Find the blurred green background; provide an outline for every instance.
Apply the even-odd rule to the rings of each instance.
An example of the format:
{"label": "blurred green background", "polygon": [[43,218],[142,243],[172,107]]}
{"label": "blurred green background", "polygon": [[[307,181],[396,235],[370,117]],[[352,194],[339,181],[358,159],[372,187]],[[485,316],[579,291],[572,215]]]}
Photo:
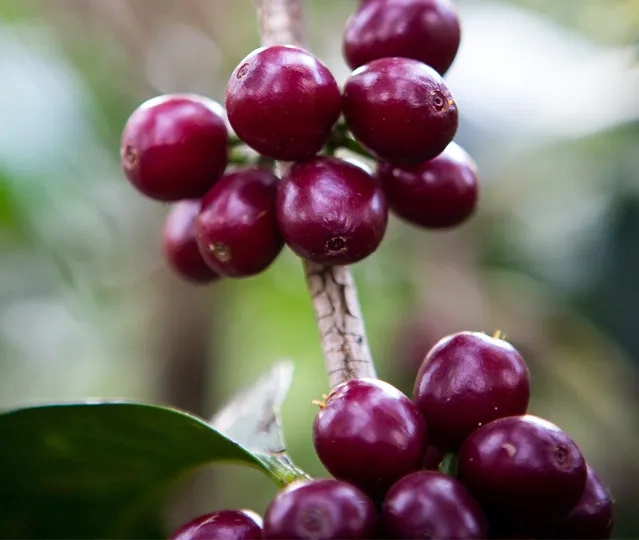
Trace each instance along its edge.
{"label": "blurred green background", "polygon": [[[198,92],[222,101],[226,80],[238,61],[260,43],[252,1],[240,0],[0,0],[0,408],[54,400],[114,397],[172,404],[207,417],[279,358],[293,358],[297,371],[284,411],[285,435],[292,458],[312,475],[325,475],[311,447],[311,425],[317,408],[310,403],[328,389],[319,342],[300,262],[288,251],[262,276],[202,288],[183,283],[162,265],[159,233],[167,207],[143,199],[124,180],[119,168],[119,136],[127,116],[145,99],[164,92]],[[639,496],[639,66],[638,58],[639,0],[458,0],[464,30],[461,51],[447,78],[461,110],[461,124],[457,139],[475,158],[481,171],[481,201],[477,216],[457,231],[438,233],[418,231],[394,219],[378,252],[354,268],[372,349],[381,376],[410,393],[418,363],[436,339],[456,330],[503,331],[526,357],[532,371],[533,397],[530,410],[569,431],[617,498],[616,538],[639,538],[639,517],[634,504]],[[207,471],[183,484],[167,507],[168,526],[220,507],[239,506],[263,511],[276,488],[256,472],[230,467]],[[348,72],[340,53],[342,28],[356,1],[306,0],[309,44],[342,81]]]}

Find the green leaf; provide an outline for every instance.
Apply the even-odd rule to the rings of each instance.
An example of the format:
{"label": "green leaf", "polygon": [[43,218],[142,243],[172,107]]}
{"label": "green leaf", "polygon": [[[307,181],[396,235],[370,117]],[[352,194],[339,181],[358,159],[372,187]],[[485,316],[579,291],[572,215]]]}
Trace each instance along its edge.
{"label": "green leaf", "polygon": [[163,498],[172,481],[201,466],[220,461],[241,463],[263,471],[281,485],[299,475],[286,457],[254,454],[219,432],[203,420],[177,410],[144,404],[113,402],[31,407],[0,414],[0,538],[129,538],[156,537],[162,534],[156,525]]}

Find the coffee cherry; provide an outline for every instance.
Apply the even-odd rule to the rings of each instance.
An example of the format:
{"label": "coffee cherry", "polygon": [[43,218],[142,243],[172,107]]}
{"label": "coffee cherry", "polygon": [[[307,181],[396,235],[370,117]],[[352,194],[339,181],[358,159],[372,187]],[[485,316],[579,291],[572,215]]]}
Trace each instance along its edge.
{"label": "coffee cherry", "polygon": [[500,418],[473,432],[461,446],[458,456],[458,477],[489,514],[505,517],[510,520],[522,522],[536,522],[564,515],[578,502],[583,492],[586,480],[586,464],[578,447],[568,435],[550,422],[530,415]]}
{"label": "coffee cherry", "polygon": [[278,493],[267,509],[264,520],[264,538],[269,539],[326,539],[371,538],[374,532],[376,519],[375,510],[372,502],[365,494],[355,487],[347,483],[332,479],[318,479],[310,481],[297,481]]}
{"label": "coffee cherry", "polygon": [[454,450],[477,428],[498,418],[524,414],[527,409],[530,393],[529,373],[525,362],[515,348],[504,340],[493,338],[481,333],[461,332],[443,338],[429,351],[416,377],[413,396],[414,401],[427,421],[431,441],[441,448]]}
{"label": "coffee cherry", "polygon": [[284,239],[293,251],[303,258],[326,265],[344,265],[354,263],[368,256],[378,248],[386,229],[388,212],[384,193],[368,173],[361,168],[340,159],[329,157],[322,157],[293,165],[280,184],[277,195],[277,217]]}
{"label": "coffee cherry", "polygon": [[613,524],[613,501],[610,493],[602,482],[593,468],[588,465],[586,485],[579,501],[572,509],[568,515],[553,523],[549,524],[541,530],[535,530],[535,538],[562,539],[605,539],[610,538]]}
{"label": "coffee cherry", "polygon": [[448,70],[456,55],[459,45],[461,32],[459,18],[450,0],[370,0],[362,3],[355,13],[349,19],[345,28],[343,47],[344,56],[349,66],[354,69],[376,59],[388,57],[402,57],[415,59],[431,66],[442,75]]}
{"label": "coffee cherry", "polygon": [[169,266],[179,275],[185,279],[198,283],[206,283],[216,280],[219,276],[203,259],[198,247],[195,235],[195,221],[200,209],[200,200],[185,200],[174,204],[165,220],[162,245],[165,258]]}
{"label": "coffee cherry", "polygon": [[200,516],[187,523],[171,535],[171,540],[209,540],[213,539],[224,540],[256,540],[262,538],[262,520],[259,515],[249,510],[224,510]]}
{"label": "coffee cherry", "polygon": [[255,50],[242,60],[231,76],[226,90],[226,106],[230,124],[242,140],[258,152],[273,159],[295,161],[308,159],[315,155],[328,140],[333,125],[338,119],[341,109],[341,97],[339,88],[329,69],[316,57],[301,49],[289,46],[271,46]]}
{"label": "coffee cherry", "polygon": [[196,221],[196,236],[200,251],[207,264],[222,276],[241,277],[254,275],[266,269],[275,259],[283,248],[283,241],[279,232],[275,215],[275,198],[278,180],[271,172],[263,169],[247,167],[227,173],[206,195],[202,201],[202,209]]}
{"label": "coffee cherry", "polygon": [[319,458],[328,471],[335,477],[352,483],[374,497],[382,496],[393,483],[403,476],[420,468],[427,443],[426,424],[413,403],[401,392],[389,384],[375,379],[350,380],[335,387],[315,419],[313,429],[313,442]]}
{"label": "coffee cherry", "polygon": [[391,209],[396,215],[412,224],[428,228],[446,228],[456,226],[464,222],[473,212],[477,204],[478,192],[477,168],[472,159],[463,149],[453,142],[438,156],[429,161],[418,164],[400,166],[380,163],[377,170],[377,177],[383,185]]}
{"label": "coffee cherry", "polygon": [[401,539],[429,538],[446,539],[485,539],[487,532],[487,524],[479,505],[461,483],[448,475],[431,471],[419,471],[408,475],[397,481],[389,490],[384,500],[382,514],[385,530],[390,537]]}
{"label": "coffee cherry", "polygon": [[440,154],[452,140],[459,124],[457,106],[445,82],[434,69],[418,61],[405,58],[383,58],[369,63],[355,70],[345,84],[343,103],[344,118],[356,139],[380,159],[392,163],[419,163],[433,158]]}
{"label": "coffee cherry", "polygon": [[157,97],[146,102],[136,109],[127,121],[122,136],[120,152],[123,171],[131,183],[142,193],[156,200],[169,201],[202,197],[223,173],[227,164],[227,131],[222,107],[214,101],[201,96],[176,94]]}

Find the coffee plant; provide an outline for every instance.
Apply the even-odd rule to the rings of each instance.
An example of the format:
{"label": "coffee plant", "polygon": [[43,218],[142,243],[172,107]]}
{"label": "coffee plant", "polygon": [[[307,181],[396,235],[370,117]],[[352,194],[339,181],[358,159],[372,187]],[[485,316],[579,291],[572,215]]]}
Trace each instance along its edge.
{"label": "coffee plant", "polygon": [[[189,94],[160,95],[138,106],[124,127],[121,146],[122,169],[133,187],[147,197],[172,204],[161,237],[166,264],[185,280],[201,285],[265,272],[286,246],[303,260],[325,356],[330,390],[317,404],[312,440],[318,457],[332,478],[309,478],[284,452],[277,406],[290,380],[290,366],[282,363],[209,422],[178,410],[150,405],[109,401],[32,407],[0,415],[1,536],[6,537],[138,537],[168,534],[155,526],[156,510],[168,484],[183,474],[208,463],[232,461],[262,471],[280,487],[262,518],[250,509],[212,509],[169,534],[175,540],[279,538],[322,539],[363,538],[609,538],[612,527],[612,496],[569,435],[553,424],[529,413],[530,374],[522,355],[503,336],[467,331],[444,337],[424,356],[411,397],[377,378],[348,265],[372,256],[383,240],[390,212],[416,227],[431,231],[459,226],[474,214],[478,198],[478,171],[471,157],[454,141],[460,110],[443,76],[455,58],[461,37],[459,19],[449,0],[362,0],[346,25],[342,52],[353,71],[341,89],[327,66],[304,47],[300,35],[301,1],[265,0],[257,3],[264,46],[248,54],[230,75],[223,106],[206,97]],[[30,509],[38,501],[37,516]]]}

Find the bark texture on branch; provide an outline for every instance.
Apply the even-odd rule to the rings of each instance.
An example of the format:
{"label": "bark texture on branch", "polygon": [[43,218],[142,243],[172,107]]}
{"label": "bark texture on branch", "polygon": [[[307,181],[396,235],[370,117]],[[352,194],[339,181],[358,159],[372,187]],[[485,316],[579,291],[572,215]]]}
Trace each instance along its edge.
{"label": "bark texture on branch", "polygon": [[329,382],[331,388],[346,380],[365,377],[376,377],[375,369],[368,343],[355,285],[350,270],[344,266],[326,267],[305,260],[304,265],[308,285],[311,295],[323,348]]}
{"label": "bark texture on branch", "polygon": [[303,46],[305,43],[305,30],[303,16],[303,9],[302,0],[254,0],[258,10],[259,22],[262,45],[266,46],[271,45],[292,45]]}
{"label": "bark texture on branch", "polygon": [[[375,367],[371,356],[354,280],[348,267],[327,267],[304,260],[304,268],[322,344],[330,387],[332,388],[347,380],[366,377],[376,377]],[[259,22],[263,45],[286,44],[305,46],[302,0],[255,0],[259,15]],[[277,163],[277,171],[280,175],[288,169],[288,163]]]}

